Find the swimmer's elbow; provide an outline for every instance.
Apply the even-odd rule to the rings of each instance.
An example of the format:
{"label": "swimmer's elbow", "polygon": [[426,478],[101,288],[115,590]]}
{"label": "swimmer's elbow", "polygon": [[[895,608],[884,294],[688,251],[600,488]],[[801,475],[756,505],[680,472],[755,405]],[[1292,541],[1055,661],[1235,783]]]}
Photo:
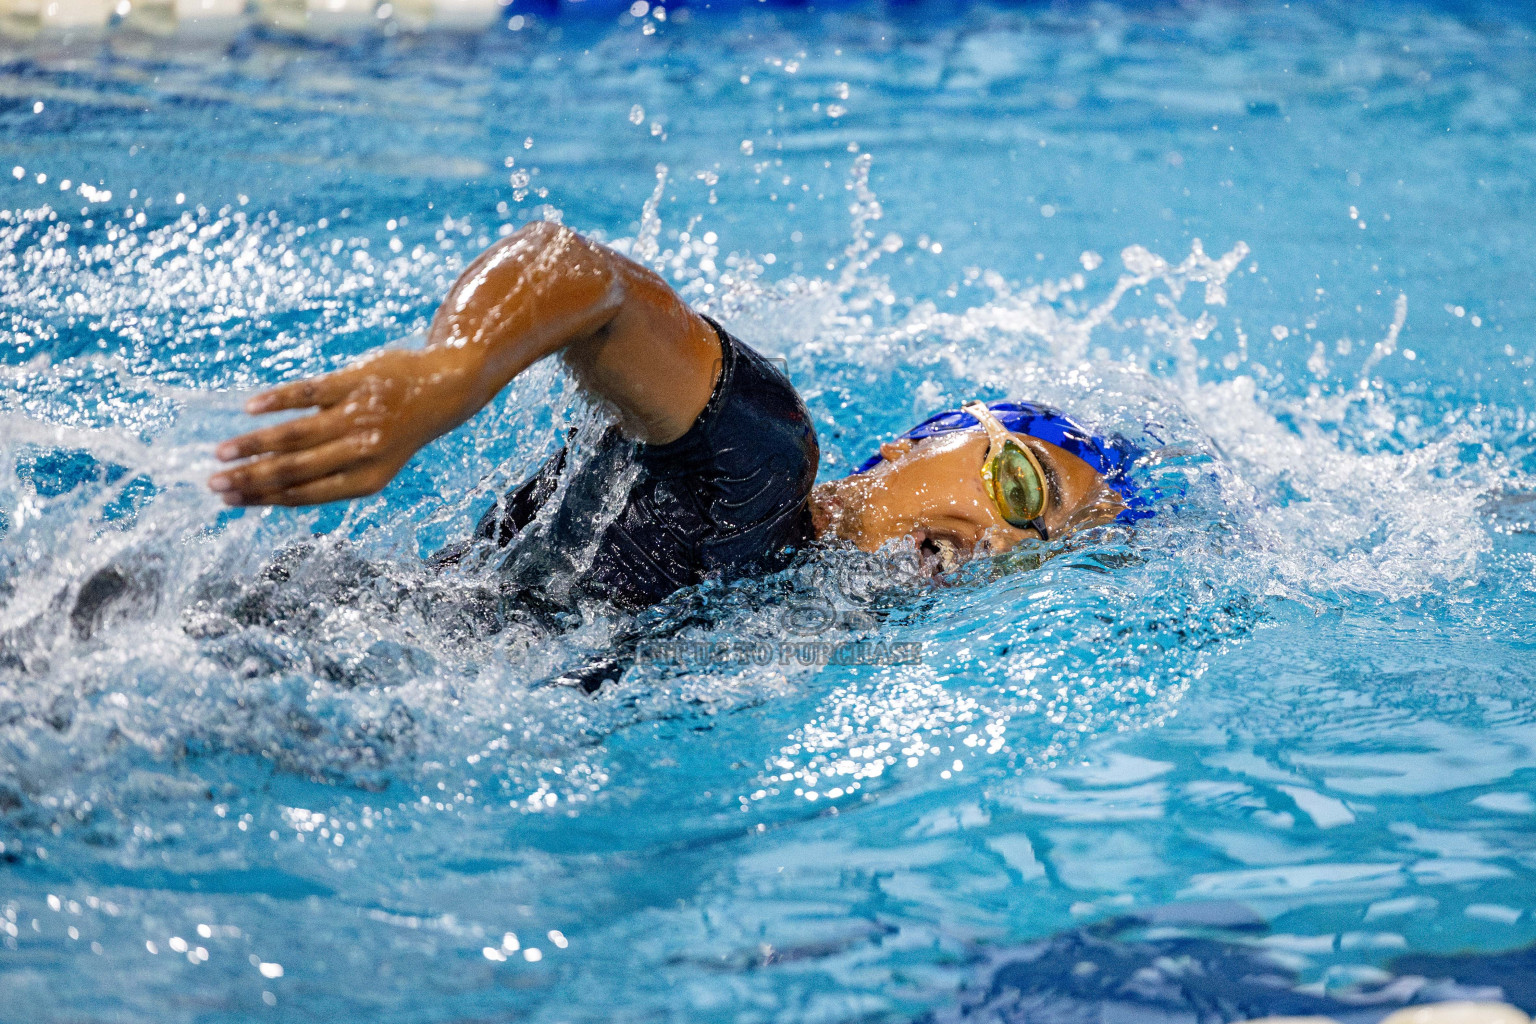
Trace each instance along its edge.
{"label": "swimmer's elbow", "polygon": [[561,224],[547,221],[536,221],[525,225],[493,247],[515,252],[532,267],[538,269],[613,273],[616,269],[614,262],[617,255],[574,230]]}
{"label": "swimmer's elbow", "polygon": [[559,223],[548,221],[534,221],[524,225],[498,244],[503,246],[530,245],[541,249],[568,244],[576,239],[586,244],[586,239],[577,232]]}
{"label": "swimmer's elbow", "polygon": [[541,220],[524,226],[506,240],[523,249],[533,278],[547,285],[538,291],[551,291],[556,284],[572,307],[585,307],[591,322],[588,327],[600,326],[615,315],[628,298],[627,275],[623,257],[565,225]]}

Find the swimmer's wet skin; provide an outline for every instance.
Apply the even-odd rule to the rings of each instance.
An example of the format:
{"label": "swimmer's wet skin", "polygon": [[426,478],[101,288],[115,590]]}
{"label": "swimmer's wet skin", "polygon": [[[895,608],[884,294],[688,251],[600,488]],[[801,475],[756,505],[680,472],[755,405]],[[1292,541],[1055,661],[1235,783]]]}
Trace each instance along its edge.
{"label": "swimmer's wet skin", "polygon": [[[543,551],[506,562],[533,596],[563,604],[587,595],[637,609],[713,574],[733,576],[772,569],[788,550],[818,538],[872,551],[901,538],[946,565],[971,554],[1005,552],[1026,539],[1051,539],[1130,515],[1127,491],[1104,447],[1063,416],[1037,406],[971,403],[965,413],[945,413],[881,447],[879,455],[849,477],[814,486],[819,453],[811,420],[789,381],[761,356],[691,308],[654,272],[559,225],[538,222],[489,247],[460,277],[433,319],[424,349],[376,352],[345,370],[263,391],[245,405],[251,414],[313,408],[313,414],[227,440],[215,450],[219,459],[239,464],[213,475],[209,484],[229,505],[310,505],[365,496],[380,491],[421,447],[466,421],[514,378],[545,357],[559,352],[582,389],[616,409],[619,422],[573,473],[545,526]],[[476,539],[505,546],[554,498],[569,461],[563,449],[481,520]],[[600,523],[594,559],[578,572],[566,552],[592,548],[594,525]],[[571,580],[552,594],[549,582]],[[438,556],[453,562],[464,549]],[[616,517],[594,517],[617,506]]]}

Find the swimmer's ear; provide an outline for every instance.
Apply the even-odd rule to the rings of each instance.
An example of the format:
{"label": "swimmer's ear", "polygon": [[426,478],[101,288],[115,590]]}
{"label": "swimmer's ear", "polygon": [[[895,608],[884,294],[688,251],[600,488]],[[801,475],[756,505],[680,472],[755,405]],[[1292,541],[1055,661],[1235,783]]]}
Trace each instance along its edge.
{"label": "swimmer's ear", "polygon": [[885,461],[893,462],[899,459],[913,448],[915,442],[909,438],[900,438],[895,440],[882,443],[879,450],[881,456]]}

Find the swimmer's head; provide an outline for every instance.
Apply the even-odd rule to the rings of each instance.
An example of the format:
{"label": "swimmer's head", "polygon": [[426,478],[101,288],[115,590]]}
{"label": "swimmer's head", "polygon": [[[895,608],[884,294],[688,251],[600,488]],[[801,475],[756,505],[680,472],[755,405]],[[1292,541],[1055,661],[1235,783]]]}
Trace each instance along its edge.
{"label": "swimmer's head", "polygon": [[[1134,455],[1129,447],[1096,437],[1053,409],[1028,403],[999,402],[977,410],[943,412],[884,445],[850,477],[820,485],[813,497],[813,513],[818,535],[850,541],[862,550],[874,551],[890,540],[909,537],[919,551],[947,563],[972,554],[1005,552],[1026,539],[1055,539],[1087,527],[1142,517],[1147,513],[1124,474]],[[1027,495],[1039,476],[1044,498],[1024,513],[997,488],[998,473],[989,482],[982,468],[1004,448],[1015,444],[1028,454],[1018,462]],[[993,422],[990,433],[973,412]]]}

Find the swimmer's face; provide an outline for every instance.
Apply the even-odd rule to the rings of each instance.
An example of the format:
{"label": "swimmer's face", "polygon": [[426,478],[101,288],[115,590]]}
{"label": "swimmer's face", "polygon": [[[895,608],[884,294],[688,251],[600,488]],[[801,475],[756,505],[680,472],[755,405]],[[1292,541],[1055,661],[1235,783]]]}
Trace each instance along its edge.
{"label": "swimmer's face", "polygon": [[[817,533],[848,541],[865,551],[874,551],[890,540],[907,537],[922,552],[939,556],[1005,552],[1026,539],[1039,539],[1034,528],[1019,529],[1006,522],[985,489],[980,471],[989,449],[988,436],[981,429],[945,434],[915,442],[905,438],[881,445],[882,461],[869,471],[819,486],[812,502]],[[1025,435],[1011,434],[1035,454],[1048,478],[1050,499],[1040,518],[1052,539],[1087,526],[1111,522],[1124,507],[1120,498],[1087,463],[1059,447]]]}

